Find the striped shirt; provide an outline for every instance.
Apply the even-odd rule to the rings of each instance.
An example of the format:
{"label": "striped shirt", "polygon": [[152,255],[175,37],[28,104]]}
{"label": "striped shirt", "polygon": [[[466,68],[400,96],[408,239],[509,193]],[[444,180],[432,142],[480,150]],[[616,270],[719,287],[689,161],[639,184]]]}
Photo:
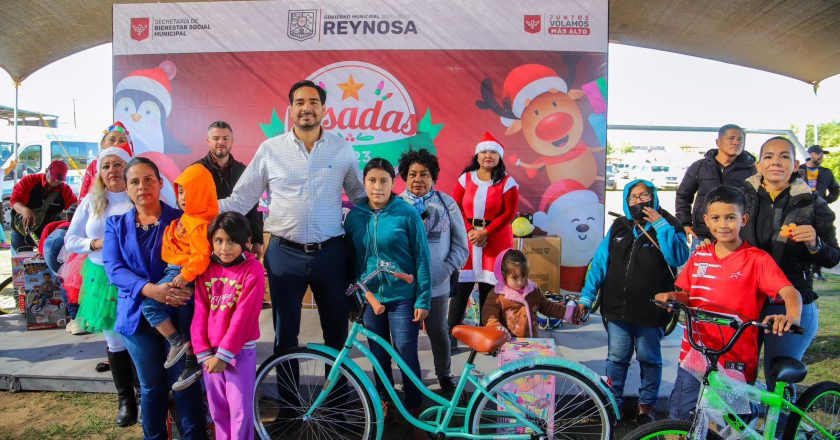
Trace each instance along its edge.
{"label": "striped shirt", "polygon": [[335,135],[321,131],[322,135],[309,153],[302,141],[290,132],[264,141],[236,184],[230,197],[219,200],[220,212],[233,211],[245,214],[257,203],[263,192],[267,191],[270,199],[269,212],[264,225],[264,231],[298,243],[308,243],[321,242],[344,233],[342,225],[342,189],[353,202],[365,196],[359,165],[355,152],[350,144]]}

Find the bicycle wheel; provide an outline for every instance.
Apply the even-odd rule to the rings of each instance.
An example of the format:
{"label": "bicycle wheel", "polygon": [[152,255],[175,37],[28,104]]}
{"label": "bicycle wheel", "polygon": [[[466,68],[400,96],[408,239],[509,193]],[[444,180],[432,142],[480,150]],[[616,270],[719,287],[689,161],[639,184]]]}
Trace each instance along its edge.
{"label": "bicycle wheel", "polygon": [[[14,287],[12,283],[13,278],[11,276],[0,282],[0,315],[14,313],[18,310],[17,297],[14,291]],[[8,287],[11,291],[6,292]]]}
{"label": "bicycle wheel", "polygon": [[[615,419],[613,410],[608,405],[609,399],[594,383],[579,373],[565,367],[540,365],[542,366],[525,367],[505,373],[486,386],[490,395],[497,396],[501,393],[512,396],[517,393],[517,404],[525,407],[538,416],[533,422],[552,434],[547,438],[607,439],[611,437]],[[516,427],[516,420],[500,412],[499,408],[485,395],[481,395],[469,416],[471,433],[476,434],[500,434],[525,433],[525,427]]]}
{"label": "bicycle wheel", "polygon": [[[692,422],[688,420],[664,419],[642,425],[623,437],[623,440],[677,440],[688,439],[693,429]],[[706,437],[709,440],[719,440],[722,438],[712,431],[708,431]]]}
{"label": "bicycle wheel", "polygon": [[669,322],[666,326],[664,330],[664,335],[667,336],[671,334],[675,329],[676,328],[678,323],[679,323],[679,316],[677,313],[673,313]]}
{"label": "bicycle wheel", "polygon": [[[809,387],[797,400],[795,405],[835,437],[840,437],[840,385],[832,382],[820,382]],[[798,414],[791,413],[787,420],[784,439],[826,439],[824,435],[804,421]]]}
{"label": "bicycle wheel", "polygon": [[323,404],[308,418],[304,419],[303,415],[310,407],[324,386],[326,377],[334,364],[335,359],[321,352],[306,348],[295,348],[274,355],[264,362],[257,371],[254,405],[254,423],[259,437],[263,439],[296,439],[305,440],[328,439],[370,439],[376,437],[375,413],[370,396],[360,381],[350,369],[342,364],[339,379]]}

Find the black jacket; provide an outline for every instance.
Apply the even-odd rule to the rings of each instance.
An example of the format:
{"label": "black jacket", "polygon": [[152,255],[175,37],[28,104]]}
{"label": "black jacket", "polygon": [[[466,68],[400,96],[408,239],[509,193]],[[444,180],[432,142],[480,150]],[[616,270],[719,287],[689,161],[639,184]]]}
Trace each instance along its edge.
{"label": "black jacket", "polygon": [[[805,181],[795,174],[791,186],[783,191],[773,201],[761,185],[762,177],[757,173],[742,184],[747,201],[747,212],[750,216],[747,225],[741,229],[741,238],[751,244],[769,253],[780,267],[788,279],[801,294],[805,304],[813,302],[817,297],[813,290],[813,282],[811,268],[813,263],[828,268],[835,266],[840,262],[840,257],[834,224],[835,216],[825,201],[812,192]],[[815,229],[822,246],[815,254],[811,254],[804,243],[796,243],[780,235],[781,225],[788,225],[792,223],[799,225],[812,225]]]}
{"label": "black jacket", "polygon": [[675,213],[677,218],[683,226],[691,226],[699,237],[710,239],[711,235],[702,218],[705,211],[705,197],[708,192],[723,184],[738,186],[747,178],[756,173],[755,159],[752,155],[745,151],[740,154],[733,163],[723,169],[716,160],[718,149],[711,149],[706,153],[704,158],[693,163],[687,170],[676,192]]}
{"label": "black jacket", "polygon": [[[823,198],[828,204],[832,203],[837,200],[840,195],[840,188],[831,170],[825,167],[819,166],[819,170],[816,189],[816,194]],[[803,179],[807,182],[806,165],[805,163],[800,166],[800,172]]]}
{"label": "black jacket", "polygon": [[[201,164],[211,172],[216,186],[217,199],[222,199],[230,196],[235,185],[243,173],[246,167],[243,163],[235,160],[231,154],[230,159],[230,177],[226,178],[224,170],[221,169],[212,158],[211,153],[208,153],[205,157],[195,162]],[[251,242],[257,244],[263,244],[263,218],[261,213],[257,211],[257,204],[245,215],[249,221],[252,235]]]}
{"label": "black jacket", "polygon": [[[665,325],[669,320],[669,313],[651,303],[651,299],[658,293],[674,290],[676,268],[670,268],[662,253],[645,234],[638,233],[634,234],[634,223],[625,217],[616,219],[611,226],[609,236],[609,261],[602,289],[602,299],[601,312],[603,317],[610,321],[621,321],[639,325],[652,327]],[[669,224],[664,227],[673,227],[678,234],[682,234],[682,228],[679,223],[670,213],[660,208],[659,212]],[[659,238],[654,227],[646,231],[650,237],[659,244]]]}

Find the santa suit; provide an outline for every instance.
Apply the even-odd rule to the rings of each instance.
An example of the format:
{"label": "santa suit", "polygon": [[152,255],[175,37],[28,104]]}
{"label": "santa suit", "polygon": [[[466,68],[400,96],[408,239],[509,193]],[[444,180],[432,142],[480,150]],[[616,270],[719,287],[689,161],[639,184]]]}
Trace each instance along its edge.
{"label": "santa suit", "polygon": [[507,175],[495,186],[492,182],[479,180],[475,170],[460,176],[452,197],[458,202],[465,220],[467,232],[476,228],[473,223],[480,223],[480,220],[489,221],[484,227],[489,234],[485,247],[470,246],[470,257],[459,276],[459,282],[464,283],[480,282],[495,285],[497,281],[493,271],[496,257],[502,251],[513,246],[513,237],[511,224],[517,213],[519,193],[518,185],[512,177]]}

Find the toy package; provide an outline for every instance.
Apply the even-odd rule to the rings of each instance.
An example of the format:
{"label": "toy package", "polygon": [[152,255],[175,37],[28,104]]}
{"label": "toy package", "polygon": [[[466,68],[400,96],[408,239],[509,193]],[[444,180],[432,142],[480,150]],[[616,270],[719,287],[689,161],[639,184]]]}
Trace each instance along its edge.
{"label": "toy package", "polygon": [[[540,418],[548,421],[548,438],[552,438],[553,430],[553,417],[549,416],[554,413],[555,403],[555,385],[553,376],[535,375],[521,378],[503,388],[502,391],[517,395],[517,404],[527,409],[535,414]],[[530,357],[549,357],[556,356],[556,348],[554,339],[548,338],[516,338],[503,346],[498,357],[500,366],[522,359]],[[517,432],[521,434],[531,432],[524,427],[518,427]]]}
{"label": "toy package", "polygon": [[18,300],[19,314],[25,314],[26,309],[25,298],[24,267],[24,262],[31,259],[36,255],[34,251],[28,251],[24,252],[20,252],[11,257],[13,284]]}
{"label": "toy package", "polygon": [[25,293],[25,311],[28,330],[35,330],[65,327],[66,323],[66,305],[62,299],[60,281],[49,269],[44,260],[32,258],[25,261],[23,266]]}

